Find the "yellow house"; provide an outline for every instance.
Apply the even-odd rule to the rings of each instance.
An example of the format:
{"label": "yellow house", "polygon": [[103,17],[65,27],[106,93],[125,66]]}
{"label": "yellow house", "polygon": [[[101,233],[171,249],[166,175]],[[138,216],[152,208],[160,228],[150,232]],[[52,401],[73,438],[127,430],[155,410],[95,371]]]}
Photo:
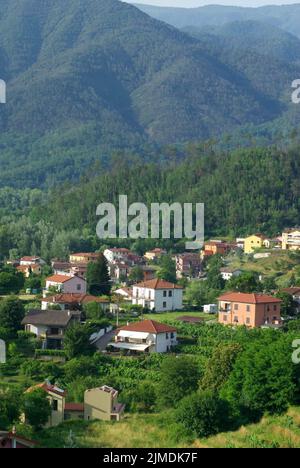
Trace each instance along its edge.
{"label": "yellow house", "polygon": [[246,254],[250,254],[254,252],[255,249],[262,248],[262,247],[269,248],[270,246],[270,242],[264,235],[260,234],[255,234],[245,238],[244,245],[244,251]]}
{"label": "yellow house", "polygon": [[282,234],[282,249],[285,250],[300,250],[300,228],[294,228],[292,229],[286,229]]}
{"label": "yellow house", "polygon": [[84,395],[84,419],[88,421],[92,420],[119,421],[124,411],[125,406],[118,402],[118,391],[110,387],[106,386],[101,386],[103,387],[91,389],[86,391]]}
{"label": "yellow house", "polygon": [[[65,391],[59,388],[54,385],[52,385],[48,382],[44,382],[44,383],[36,385],[28,389],[27,392],[31,392],[37,389],[42,389],[47,393],[47,397],[51,408],[51,413],[48,422],[45,427],[52,427],[56,426],[60,424],[64,421],[65,405],[66,393]],[[22,415],[22,420],[26,423],[25,417]]]}

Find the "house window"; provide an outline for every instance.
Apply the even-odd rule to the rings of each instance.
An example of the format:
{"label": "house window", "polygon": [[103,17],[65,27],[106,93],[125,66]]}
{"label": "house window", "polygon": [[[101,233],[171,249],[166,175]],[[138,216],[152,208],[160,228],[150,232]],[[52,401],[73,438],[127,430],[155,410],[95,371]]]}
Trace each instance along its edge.
{"label": "house window", "polygon": [[163,291],[163,297],[167,297],[167,291]]}
{"label": "house window", "polygon": [[77,284],[77,291],[80,291],[81,289],[81,284]]}
{"label": "house window", "polygon": [[223,317],[223,321],[226,322],[227,320],[227,316],[225,314]]}
{"label": "house window", "polygon": [[163,308],[167,308],[167,303],[165,302],[163,302]]}
{"label": "house window", "polygon": [[247,305],[246,307],[246,311],[249,312],[251,311],[251,309],[250,305]]}
{"label": "house window", "polygon": [[172,291],[169,291],[169,297],[172,297]]}
{"label": "house window", "polygon": [[171,335],[171,339],[174,339],[174,333],[172,331]]}
{"label": "house window", "polygon": [[274,305],[273,310],[276,311],[277,311],[277,307],[278,306]]}
{"label": "house window", "polygon": [[170,334],[166,333],[166,339],[169,339],[169,335]]}
{"label": "house window", "polygon": [[239,307],[238,304],[234,304],[234,310],[238,310]]}
{"label": "house window", "polygon": [[52,404],[52,410],[54,411],[58,411],[58,400],[53,399]]}
{"label": "house window", "polygon": [[249,325],[250,323],[250,319],[248,316],[246,319],[246,324]]}
{"label": "house window", "polygon": [[234,317],[234,322],[238,323],[238,321],[239,321],[237,316]]}

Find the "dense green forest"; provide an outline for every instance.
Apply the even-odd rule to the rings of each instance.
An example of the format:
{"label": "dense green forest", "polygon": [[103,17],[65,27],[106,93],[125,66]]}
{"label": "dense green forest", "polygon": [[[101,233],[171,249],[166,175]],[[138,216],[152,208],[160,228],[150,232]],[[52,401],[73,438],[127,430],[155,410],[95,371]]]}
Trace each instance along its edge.
{"label": "dense green forest", "polygon": [[[123,153],[115,154],[107,167],[96,164],[83,176],[78,184],[66,183],[48,191],[32,190],[27,189],[16,191],[6,188],[0,190],[1,210],[0,247],[1,257],[8,257],[11,249],[18,249],[12,254],[40,254],[47,259],[54,257],[66,257],[69,251],[100,248],[104,242],[96,238],[96,226],[97,222],[96,209],[101,202],[113,202],[117,207],[119,194],[128,194],[129,203],[138,201],[148,205],[153,202],[180,202],[205,203],[206,236],[221,235],[244,235],[253,231],[261,231],[274,236],[287,226],[293,226],[298,223],[300,210],[300,146],[296,141],[287,148],[278,148],[274,147],[241,149],[220,152],[209,146],[190,144],[180,150],[169,148],[169,152],[163,155],[157,154],[157,161],[146,162],[140,157],[126,157]],[[135,241],[134,247],[141,252],[149,246],[149,241]],[[183,248],[183,243],[178,243],[177,248]],[[150,242],[150,246],[155,244],[154,240]]]}

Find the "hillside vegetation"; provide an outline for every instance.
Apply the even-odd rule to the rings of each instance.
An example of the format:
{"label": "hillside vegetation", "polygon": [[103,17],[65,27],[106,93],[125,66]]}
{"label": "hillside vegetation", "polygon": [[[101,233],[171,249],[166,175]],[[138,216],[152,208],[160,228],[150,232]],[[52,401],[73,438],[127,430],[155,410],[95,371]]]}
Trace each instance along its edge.
{"label": "hillside vegetation", "polygon": [[106,448],[164,448],[181,447],[216,448],[300,448],[300,408],[292,407],[284,416],[266,416],[259,423],[245,426],[237,431],[219,434],[210,438],[192,441],[178,440],[178,435],[174,434],[169,426],[163,425],[160,415],[140,414],[128,415],[119,423],[94,422],[90,423],[66,423],[60,427],[44,431],[40,438],[41,446],[56,448],[68,446],[70,442],[70,430],[72,434],[71,440],[77,447]]}

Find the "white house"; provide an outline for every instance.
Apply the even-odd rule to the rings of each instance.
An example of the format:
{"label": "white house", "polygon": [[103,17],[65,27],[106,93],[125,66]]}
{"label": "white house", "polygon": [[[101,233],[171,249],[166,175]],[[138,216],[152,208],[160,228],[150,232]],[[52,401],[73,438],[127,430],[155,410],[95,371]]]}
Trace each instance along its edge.
{"label": "white house", "polygon": [[182,309],[183,305],[183,289],[181,286],[159,279],[153,279],[148,281],[142,282],[133,286],[133,290],[132,305],[141,305],[157,312],[169,311]]}
{"label": "white house", "polygon": [[127,260],[130,255],[132,254],[129,249],[123,248],[109,248],[111,249],[107,249],[104,251],[104,255],[109,263],[113,263],[117,261]]}
{"label": "white house", "polygon": [[238,269],[232,269],[228,268],[224,267],[226,268],[221,268],[220,271],[222,277],[225,281],[229,280],[233,277],[236,277],[241,275],[242,274],[242,270]]}
{"label": "white house", "polygon": [[20,266],[34,266],[38,265],[42,266],[46,264],[46,262],[39,257],[29,256],[25,256],[27,257],[22,257],[20,260]]}
{"label": "white house", "polygon": [[115,342],[110,343],[111,346],[119,350],[127,350],[130,352],[147,352],[151,353],[155,352],[160,353],[164,353],[170,351],[172,347],[177,344],[177,332],[176,328],[151,320],[144,320],[144,321],[132,323],[119,329],[115,337]]}
{"label": "white house", "polygon": [[78,276],[70,275],[54,275],[47,278],[46,281],[46,292],[49,292],[51,288],[55,288],[58,292],[63,293],[76,294],[86,294],[87,290],[87,284],[86,280]]}

